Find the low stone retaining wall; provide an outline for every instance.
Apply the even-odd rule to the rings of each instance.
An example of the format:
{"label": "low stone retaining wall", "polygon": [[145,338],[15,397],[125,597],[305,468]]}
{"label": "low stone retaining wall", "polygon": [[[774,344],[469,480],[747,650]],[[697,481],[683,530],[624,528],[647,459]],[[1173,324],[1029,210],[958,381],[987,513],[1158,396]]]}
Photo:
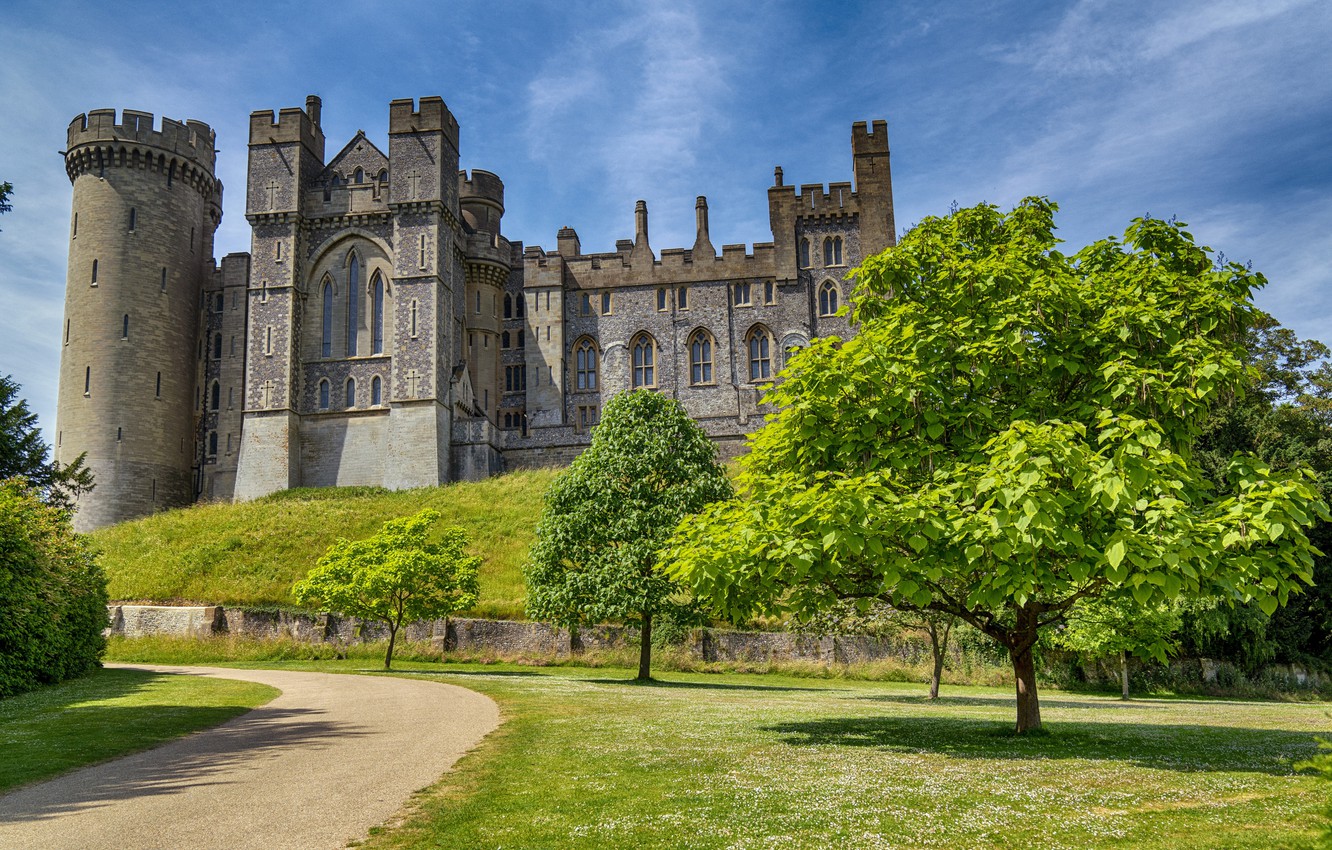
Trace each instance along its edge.
{"label": "low stone retaining wall", "polygon": [[[387,639],[387,630],[380,624],[343,617],[225,607],[190,607],[114,605],[109,606],[109,633],[131,637],[158,635],[199,638],[229,634],[257,639],[280,639],[347,644]],[[488,652],[511,657],[563,657],[589,650],[624,648],[636,644],[639,630],[619,625],[581,628],[574,633],[542,623],[456,618],[406,624],[399,633],[403,639],[433,643],[445,651]],[[780,632],[746,632],[711,629],[695,629],[684,647],[697,659],[704,661],[764,663],[790,661],[836,664],[889,660],[912,664],[929,660],[929,647],[906,641],[888,641],[862,636],[816,637]]]}

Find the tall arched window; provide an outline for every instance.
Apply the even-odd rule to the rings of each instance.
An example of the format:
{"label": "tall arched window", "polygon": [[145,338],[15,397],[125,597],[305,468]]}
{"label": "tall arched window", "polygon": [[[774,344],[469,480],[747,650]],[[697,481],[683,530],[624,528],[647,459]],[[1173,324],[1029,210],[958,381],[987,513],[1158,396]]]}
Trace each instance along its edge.
{"label": "tall arched window", "polygon": [[331,357],[331,350],[333,326],[333,286],[331,280],[325,276],[322,288],[322,310],[321,357],[326,358]]}
{"label": "tall arched window", "polygon": [[505,293],[503,301],[503,316],[506,320],[512,318],[513,314],[513,300],[509,294]]}
{"label": "tall arched window", "polygon": [[348,290],[347,343],[346,352],[347,356],[355,356],[357,352],[359,321],[359,259],[353,251],[349,257]]}
{"label": "tall arched window", "polygon": [[377,406],[382,403],[382,384],[379,376],[373,376],[371,386],[371,404]]}
{"label": "tall arched window", "polygon": [[211,386],[211,408],[214,412],[220,409],[220,384],[218,381],[214,381]]}
{"label": "tall arched window", "polygon": [[511,346],[511,334],[508,330],[502,332],[501,337],[501,348],[508,350]]}
{"label": "tall arched window", "polygon": [[218,333],[214,338],[213,351],[213,359],[220,359],[222,356],[222,334]]}
{"label": "tall arched window", "polygon": [[330,385],[327,379],[321,379],[319,386],[319,408],[326,411],[330,405]]}
{"label": "tall arched window", "polygon": [[345,407],[349,409],[356,407],[356,383],[354,378],[349,378],[346,384],[345,401]]}
{"label": "tall arched window", "polygon": [[632,353],[632,384],[634,388],[655,386],[655,343],[649,335],[642,333],[635,338],[631,347]]}
{"label": "tall arched window", "polygon": [[802,268],[807,268],[810,264],[810,240],[807,238],[803,238],[800,243],[798,265]]}
{"label": "tall arched window", "polygon": [[384,310],[385,284],[380,274],[376,272],[373,278],[372,289],[372,354],[383,354],[384,332]]}
{"label": "tall arched window", "polygon": [[517,336],[517,348],[521,350],[525,348],[525,333],[523,329],[519,329]]}
{"label": "tall arched window", "polygon": [[598,353],[596,347],[590,338],[584,338],[575,347],[576,375],[576,386],[578,390],[597,390],[597,375]]}
{"label": "tall arched window", "polygon": [[706,330],[698,329],[690,336],[688,344],[690,363],[690,383],[696,385],[709,384],[713,383],[713,366],[712,357],[713,341],[711,336]]}
{"label": "tall arched window", "polygon": [[749,378],[750,382],[770,379],[772,374],[771,363],[771,337],[767,330],[761,326],[755,326],[747,336],[747,344],[749,356]]}
{"label": "tall arched window", "polygon": [[827,237],[824,241],[824,266],[842,265],[842,239],[839,235],[835,237]]}
{"label": "tall arched window", "polygon": [[832,280],[827,280],[820,286],[819,293],[819,312],[821,316],[832,316],[839,310],[839,292],[836,284]]}

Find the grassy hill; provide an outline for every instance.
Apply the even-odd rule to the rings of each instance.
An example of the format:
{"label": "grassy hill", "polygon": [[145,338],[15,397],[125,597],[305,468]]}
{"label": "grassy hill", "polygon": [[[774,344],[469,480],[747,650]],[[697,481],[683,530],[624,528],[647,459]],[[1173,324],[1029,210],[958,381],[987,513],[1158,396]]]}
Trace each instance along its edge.
{"label": "grassy hill", "polygon": [[442,524],[460,526],[468,532],[473,552],[484,557],[480,601],[470,614],[492,617],[522,617],[525,593],[520,569],[531,544],[545,491],[557,473],[544,470],[513,473],[479,482],[395,492],[371,488],[302,489],[286,491],[249,503],[201,505],[159,514],[99,530],[92,535],[108,577],[111,599],[126,601],[253,605],[291,605],[290,589],[338,537],[354,539],[374,534],[384,521],[432,507],[443,514]]}

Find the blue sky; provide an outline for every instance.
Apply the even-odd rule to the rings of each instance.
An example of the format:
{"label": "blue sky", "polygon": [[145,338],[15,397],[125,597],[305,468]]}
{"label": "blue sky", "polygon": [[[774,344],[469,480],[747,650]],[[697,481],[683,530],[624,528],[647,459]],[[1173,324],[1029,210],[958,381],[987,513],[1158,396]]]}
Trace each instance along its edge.
{"label": "blue sky", "polygon": [[53,430],[71,190],[59,155],[68,121],[91,108],[131,108],[210,123],[218,134],[220,176],[227,188],[216,256],[250,248],[242,202],[249,112],[303,105],[306,93],[320,94],[330,157],[360,128],[384,147],[389,99],[441,95],[462,124],[462,165],[495,171],[506,181],[505,235],[552,249],[559,226],[574,225],[586,250],[612,250],[615,239],[632,236],[634,200],[648,200],[654,249],[693,244],[693,196],[708,195],[713,243],[768,241],[766,190],[776,164],[794,184],[851,180],[849,124],[878,117],[889,120],[898,226],[984,200],[1007,207],[1027,194],[1046,194],[1061,203],[1060,233],[1072,247],[1122,231],[1131,218],[1146,213],[1185,220],[1198,240],[1264,272],[1270,281],[1257,303],[1305,338],[1332,339],[1332,4],[1324,2],[786,2],[653,2],[139,3],[131,6],[40,0],[11,0],[1,7],[0,178],[15,184],[14,210],[0,218],[0,373],[15,376],[49,436]]}

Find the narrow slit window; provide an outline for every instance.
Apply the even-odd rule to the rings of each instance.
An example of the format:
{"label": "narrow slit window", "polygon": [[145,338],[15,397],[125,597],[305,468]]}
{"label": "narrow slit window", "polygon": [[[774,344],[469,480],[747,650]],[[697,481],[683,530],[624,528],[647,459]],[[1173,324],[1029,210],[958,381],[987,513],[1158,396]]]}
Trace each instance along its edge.
{"label": "narrow slit window", "polygon": [[95,258],[92,263],[91,276],[91,285],[98,285],[98,279],[99,261]]}
{"label": "narrow slit window", "polygon": [[211,386],[210,397],[211,405],[211,410],[216,411],[220,410],[221,403],[220,382],[214,381]]}
{"label": "narrow slit window", "polygon": [[425,234],[421,234],[419,240],[419,260],[418,264],[420,269],[425,269],[427,266],[427,237]]}
{"label": "narrow slit window", "polygon": [[124,314],[122,318],[122,331],[121,340],[127,340],[129,335],[129,314]]}
{"label": "narrow slit window", "polygon": [[326,358],[331,357],[333,323],[333,287],[331,281],[326,279],[322,289],[322,300],[321,357]]}
{"label": "narrow slit window", "polygon": [[349,271],[348,300],[347,335],[346,356],[356,356],[358,347],[359,313],[359,258],[353,253],[350,258]]}
{"label": "narrow slit window", "polygon": [[413,339],[417,337],[418,307],[418,302],[414,299],[410,305],[410,335]]}
{"label": "narrow slit window", "polygon": [[356,407],[356,384],[354,379],[348,379],[346,386],[345,399],[345,407],[349,409]]}
{"label": "narrow slit window", "polygon": [[91,367],[86,365],[85,370],[85,380],[84,393],[85,397],[90,395],[90,383]]}
{"label": "narrow slit window", "polygon": [[71,320],[67,319],[65,325],[64,342],[65,346],[69,344],[70,336]]}
{"label": "narrow slit window", "polygon": [[384,310],[385,286],[382,278],[377,272],[374,277],[372,289],[372,354],[382,354],[384,349]]}
{"label": "narrow slit window", "polygon": [[137,220],[136,208],[131,207],[129,211],[129,226],[128,228],[131,232],[136,230]]}
{"label": "narrow slit window", "polygon": [[167,288],[167,267],[162,267],[160,275],[160,291],[165,292]]}
{"label": "narrow slit window", "polygon": [[155,397],[160,399],[161,395],[162,374],[159,370],[156,374],[156,380]]}
{"label": "narrow slit window", "polygon": [[382,404],[382,384],[379,376],[372,377],[371,388],[371,404],[376,406]]}

